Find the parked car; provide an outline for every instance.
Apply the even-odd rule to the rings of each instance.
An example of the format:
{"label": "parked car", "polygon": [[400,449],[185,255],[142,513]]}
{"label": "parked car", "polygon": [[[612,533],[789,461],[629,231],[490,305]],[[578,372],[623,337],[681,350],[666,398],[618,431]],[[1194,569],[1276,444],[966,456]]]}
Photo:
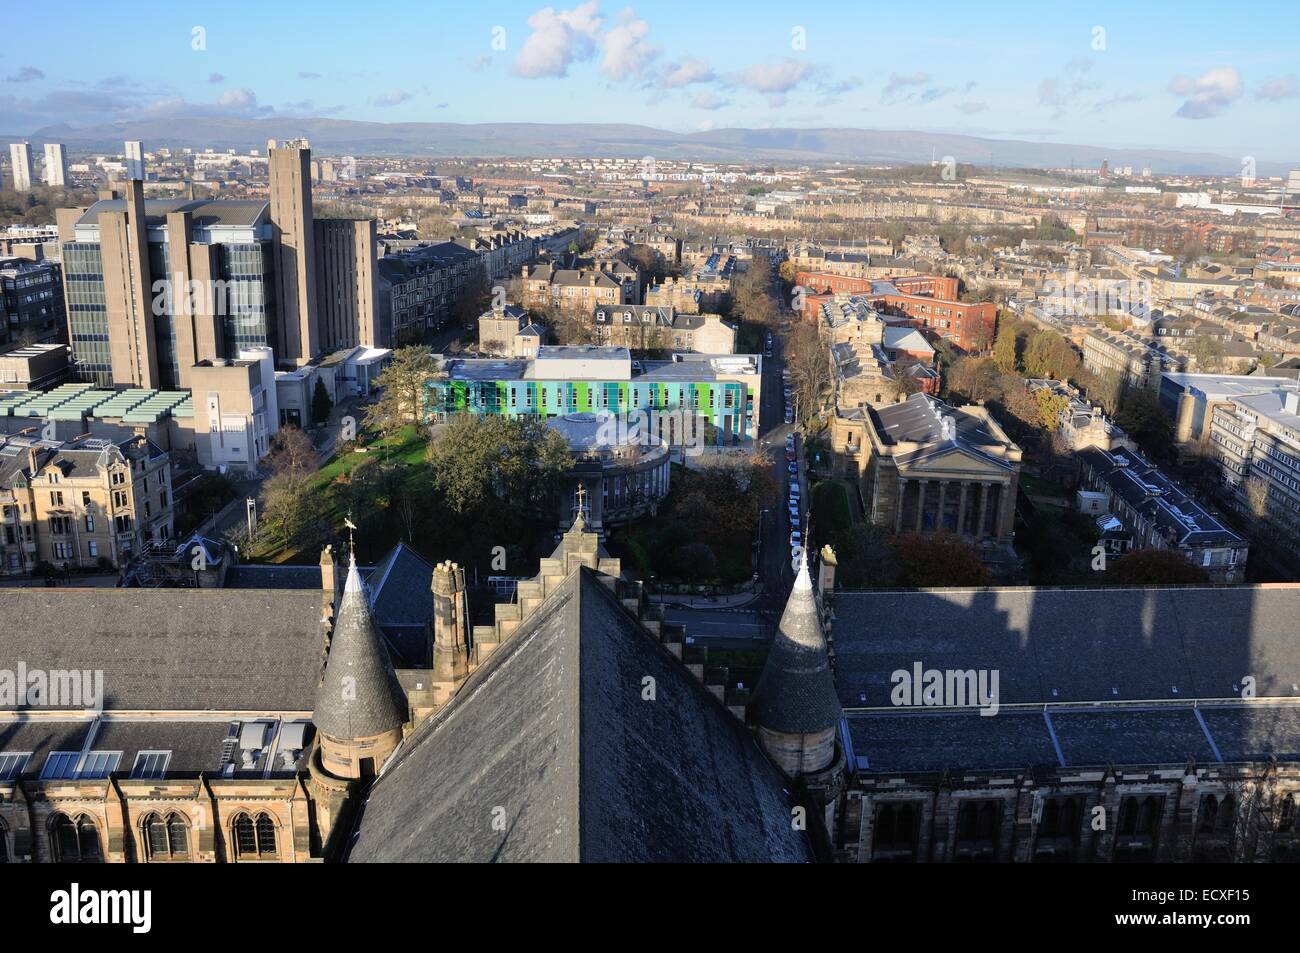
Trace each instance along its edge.
{"label": "parked car", "polygon": [[791,433],[786,435],[786,450],[794,450],[795,446],[795,438],[793,433]]}
{"label": "parked car", "polygon": [[801,525],[800,517],[796,514],[792,513],[790,517],[790,521],[793,528],[799,528]]}
{"label": "parked car", "polygon": [[788,424],[794,422],[793,413],[792,409],[787,407],[785,411],[784,422]]}
{"label": "parked car", "polygon": [[787,462],[795,462],[797,458],[795,451],[791,449],[787,449],[785,454],[785,458]]}
{"label": "parked car", "polygon": [[802,545],[802,535],[799,530],[795,530],[790,533],[789,541],[792,548]]}
{"label": "parked car", "polygon": [[796,462],[789,462],[788,465],[788,471],[792,474],[797,475],[799,471],[798,466]]}
{"label": "parked car", "polygon": [[795,480],[791,480],[789,488],[790,499],[799,500],[801,491],[799,483]]}

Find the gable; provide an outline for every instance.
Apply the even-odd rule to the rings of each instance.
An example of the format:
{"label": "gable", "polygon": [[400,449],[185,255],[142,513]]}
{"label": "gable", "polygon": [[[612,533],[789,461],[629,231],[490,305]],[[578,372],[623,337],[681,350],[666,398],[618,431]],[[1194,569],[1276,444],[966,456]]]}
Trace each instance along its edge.
{"label": "gable", "polygon": [[[786,782],[748,733],[686,669],[633,620],[593,572],[584,568],[570,575],[464,685],[448,704],[417,729],[372,789],[348,859],[354,862],[423,861],[805,861],[813,858],[804,834],[792,830]],[[646,676],[655,679],[655,700],[641,697]]]}

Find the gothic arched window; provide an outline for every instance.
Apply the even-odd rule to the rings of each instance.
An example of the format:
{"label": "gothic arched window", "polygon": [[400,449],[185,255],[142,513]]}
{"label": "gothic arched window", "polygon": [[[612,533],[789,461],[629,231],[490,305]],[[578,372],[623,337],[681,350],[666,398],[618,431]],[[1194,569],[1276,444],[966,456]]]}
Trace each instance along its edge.
{"label": "gothic arched window", "polygon": [[243,812],[235,818],[233,827],[237,859],[253,859],[277,856],[276,828],[274,820],[267,814],[263,812],[253,817]]}
{"label": "gothic arched window", "polygon": [[188,826],[183,816],[171,812],[165,817],[155,814],[149,815],[143,823],[144,839],[149,860],[188,860]]}
{"label": "gothic arched window", "polygon": [[49,829],[51,851],[57,862],[98,862],[102,859],[98,832],[93,819],[83,814],[75,822],[64,813],[56,813],[51,817]]}

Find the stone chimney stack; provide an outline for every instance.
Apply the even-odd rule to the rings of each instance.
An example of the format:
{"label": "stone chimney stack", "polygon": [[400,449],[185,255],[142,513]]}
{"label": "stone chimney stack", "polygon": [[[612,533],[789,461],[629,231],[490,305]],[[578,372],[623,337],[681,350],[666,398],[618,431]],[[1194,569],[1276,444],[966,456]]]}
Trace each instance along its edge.
{"label": "stone chimney stack", "polygon": [[468,674],[469,638],[470,631],[464,570],[454,562],[446,561],[435,566],[432,578],[434,640],[432,667],[432,680],[437,690],[439,704],[444,703]]}
{"label": "stone chimney stack", "polygon": [[327,544],[322,548],[320,561],[323,616],[331,619],[334,614],[334,608],[338,594],[337,569],[332,550],[332,546]]}
{"label": "stone chimney stack", "polygon": [[29,446],[27,450],[29,470],[33,479],[35,478],[39,470],[38,449],[36,446]]}

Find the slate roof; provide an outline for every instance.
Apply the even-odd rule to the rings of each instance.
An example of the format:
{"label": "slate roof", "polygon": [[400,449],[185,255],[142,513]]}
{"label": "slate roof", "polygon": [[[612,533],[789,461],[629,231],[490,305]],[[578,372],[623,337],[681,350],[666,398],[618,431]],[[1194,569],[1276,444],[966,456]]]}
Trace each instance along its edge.
{"label": "slate roof", "polygon": [[1244,544],[1245,540],[1229,528],[1159,468],[1132,450],[1122,447],[1109,451],[1092,447],[1079,453],[1090,468],[1093,478],[1106,487],[1149,523],[1157,527],[1166,538],[1184,546],[1219,546]]}
{"label": "slate roof", "polygon": [[[1300,586],[1221,588],[928,590],[911,592],[839,592],[835,602],[835,678],[859,770],[874,772],[1021,769],[1028,765],[1062,768],[1226,762],[1300,758],[1300,646],[1294,641],[1294,620],[1300,610]],[[976,709],[893,708],[890,700],[891,674],[919,662],[927,669],[998,671],[1000,711],[982,717]],[[1255,677],[1256,700],[1242,701],[1243,675]]]}
{"label": "slate roof", "polygon": [[324,673],[316,697],[313,720],[320,731],[338,740],[365,738],[383,734],[404,724],[409,716],[405,696],[397,680],[387,648],[371,613],[369,599],[354,560],[350,565],[335,623]]}
{"label": "slate roof", "polygon": [[830,670],[827,648],[806,562],[802,561],[748,711],[755,722],[771,730],[788,733],[814,733],[833,727],[840,719],[841,712]]}
{"label": "slate roof", "polygon": [[[349,857],[350,862],[427,861],[812,861],[805,834],[792,830],[787,782],[737,720],[628,614],[591,569],[583,568],[570,575],[472,676],[449,703],[417,729],[372,787]],[[642,700],[644,677],[655,678],[656,700]],[[493,829],[494,816],[502,818],[504,830]]]}
{"label": "slate roof", "polygon": [[64,589],[0,588],[0,669],[15,670],[20,659],[29,669],[102,670],[106,710],[241,711],[311,711],[324,652],[320,591],[183,589]]}
{"label": "slate roof", "polygon": [[890,706],[890,674],[920,661],[927,669],[998,669],[1002,705],[1240,698],[1243,676],[1254,676],[1257,697],[1300,698],[1300,641],[1295,639],[1295,620],[1300,617],[1300,586],[1267,586],[1074,589],[993,588],[904,591],[839,591],[835,597],[835,680],[844,708]]}

